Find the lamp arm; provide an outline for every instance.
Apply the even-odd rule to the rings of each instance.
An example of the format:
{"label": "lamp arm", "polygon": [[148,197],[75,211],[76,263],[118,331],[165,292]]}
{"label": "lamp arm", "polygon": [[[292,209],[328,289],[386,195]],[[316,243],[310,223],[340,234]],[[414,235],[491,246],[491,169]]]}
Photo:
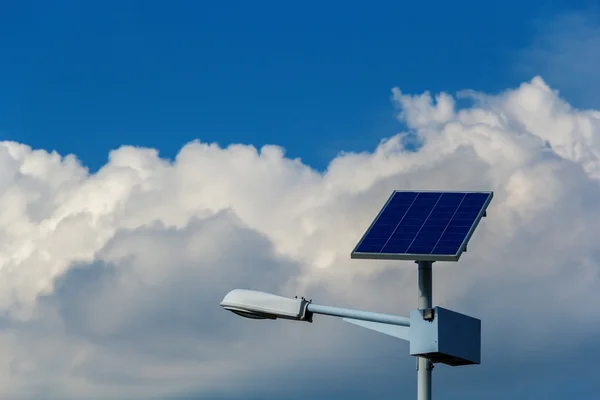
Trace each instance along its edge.
{"label": "lamp arm", "polygon": [[378,313],[358,310],[327,306],[308,303],[306,309],[309,313],[316,314],[326,315],[363,321],[373,322],[390,325],[394,325],[408,327],[410,326],[410,318],[388,314]]}

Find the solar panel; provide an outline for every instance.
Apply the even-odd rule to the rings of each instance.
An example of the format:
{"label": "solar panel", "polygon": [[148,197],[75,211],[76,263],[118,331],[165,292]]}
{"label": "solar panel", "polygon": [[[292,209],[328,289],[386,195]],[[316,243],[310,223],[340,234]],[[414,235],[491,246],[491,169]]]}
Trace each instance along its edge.
{"label": "solar panel", "polygon": [[378,215],[351,254],[351,258],[376,259],[444,261],[458,261],[479,221],[483,216],[493,196],[493,192],[445,192],[423,191],[394,191]]}

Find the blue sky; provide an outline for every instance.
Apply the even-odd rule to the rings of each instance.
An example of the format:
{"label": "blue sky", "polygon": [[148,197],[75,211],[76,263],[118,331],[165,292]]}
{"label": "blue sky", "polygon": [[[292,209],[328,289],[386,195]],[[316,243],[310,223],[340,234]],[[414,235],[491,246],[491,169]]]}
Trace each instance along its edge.
{"label": "blue sky", "polygon": [[[419,2],[145,1],[55,1],[11,1],[0,4],[0,141],[11,140],[64,155],[74,153],[92,172],[105,165],[105,173],[86,178],[78,167],[0,143],[0,261],[13,268],[0,278],[0,297],[0,310],[17,313],[34,304],[43,316],[31,324],[16,322],[17,341],[0,343],[14,352],[19,388],[51,396],[80,382],[69,374],[80,372],[100,389],[122,382],[117,389],[170,390],[188,400],[259,398],[399,398],[398,389],[414,396],[414,364],[400,344],[348,326],[338,338],[340,325],[324,321],[309,328],[283,324],[276,329],[237,319],[216,307],[225,291],[242,284],[282,291],[293,275],[318,281],[307,286],[325,302],[346,307],[357,298],[384,312],[401,312],[382,299],[413,295],[398,291],[409,275],[390,268],[367,278],[347,260],[354,238],[392,188],[455,184],[495,189],[498,220],[491,211],[481,241],[495,258],[482,262],[482,252],[470,251],[463,265],[471,274],[462,276],[440,268],[440,281],[454,289],[442,293],[448,301],[484,314],[484,364],[474,368],[436,370],[435,393],[446,399],[590,398],[599,389],[594,376],[593,361],[598,348],[596,308],[581,308],[598,301],[598,222],[597,190],[599,117],[574,108],[600,108],[600,25],[595,1],[564,0]],[[148,153],[123,147],[107,165],[108,152],[127,144],[159,149],[161,157],[172,158],[190,141],[279,145],[320,171],[341,151],[368,151],[406,127],[434,137],[426,151],[407,155],[381,145],[383,155],[338,158],[328,174],[314,175],[270,151],[259,157],[243,146],[223,151],[188,145],[170,170]],[[391,99],[394,86],[406,94],[472,89],[490,94],[493,101],[464,119],[439,116],[412,97],[403,123],[397,118],[402,101]],[[217,369],[237,372],[244,395],[202,384],[222,380]],[[536,146],[546,142],[557,157],[548,160]],[[297,355],[297,341],[315,341]],[[63,281],[50,295],[39,289]],[[548,90],[546,83],[566,100],[565,104]],[[500,129],[492,123],[496,120],[509,121]],[[466,300],[485,294],[481,303]],[[42,372],[29,375],[32,364]]]}
{"label": "blue sky", "polygon": [[193,139],[221,143],[280,144],[288,153],[321,170],[337,152],[373,149],[381,139],[402,130],[389,100],[391,87],[398,86],[405,92],[475,90],[496,92],[530,78],[533,71],[516,68],[521,60],[521,52],[533,43],[538,22],[588,4],[571,0],[482,2],[476,1],[442,2],[371,1],[368,6],[358,2],[304,2],[300,3],[227,1],[223,2],[175,1],[167,3],[152,1],[118,1],[94,2],[66,1],[4,2],[0,7],[0,137],[65,154],[74,152],[92,171],[105,163],[108,150],[127,144],[158,148],[164,157],[173,157],[183,144]]}

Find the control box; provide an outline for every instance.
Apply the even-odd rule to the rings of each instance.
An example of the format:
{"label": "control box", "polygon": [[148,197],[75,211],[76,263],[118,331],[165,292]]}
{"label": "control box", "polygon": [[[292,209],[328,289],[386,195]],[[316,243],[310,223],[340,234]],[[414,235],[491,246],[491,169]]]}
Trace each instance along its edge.
{"label": "control box", "polygon": [[476,364],[481,364],[481,320],[439,307],[432,308],[434,309],[416,310],[410,312],[410,327],[409,331],[410,355],[428,357],[432,363],[442,363],[452,366],[458,366]]}

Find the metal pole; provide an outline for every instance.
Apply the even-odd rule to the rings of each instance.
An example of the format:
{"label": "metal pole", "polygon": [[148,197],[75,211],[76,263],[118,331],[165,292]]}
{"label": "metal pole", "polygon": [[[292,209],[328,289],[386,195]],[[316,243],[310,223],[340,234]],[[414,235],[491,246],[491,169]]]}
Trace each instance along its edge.
{"label": "metal pole", "polygon": [[[421,309],[432,308],[432,261],[418,261],[418,308]],[[417,386],[417,400],[432,400],[432,395],[431,391],[432,385],[432,373],[433,365],[427,357],[418,357],[417,364],[418,379]]]}
{"label": "metal pole", "polygon": [[384,324],[408,327],[410,326],[410,318],[400,316],[357,310],[321,305],[310,303],[307,307],[307,311],[315,314],[319,314],[353,319],[380,323]]}

